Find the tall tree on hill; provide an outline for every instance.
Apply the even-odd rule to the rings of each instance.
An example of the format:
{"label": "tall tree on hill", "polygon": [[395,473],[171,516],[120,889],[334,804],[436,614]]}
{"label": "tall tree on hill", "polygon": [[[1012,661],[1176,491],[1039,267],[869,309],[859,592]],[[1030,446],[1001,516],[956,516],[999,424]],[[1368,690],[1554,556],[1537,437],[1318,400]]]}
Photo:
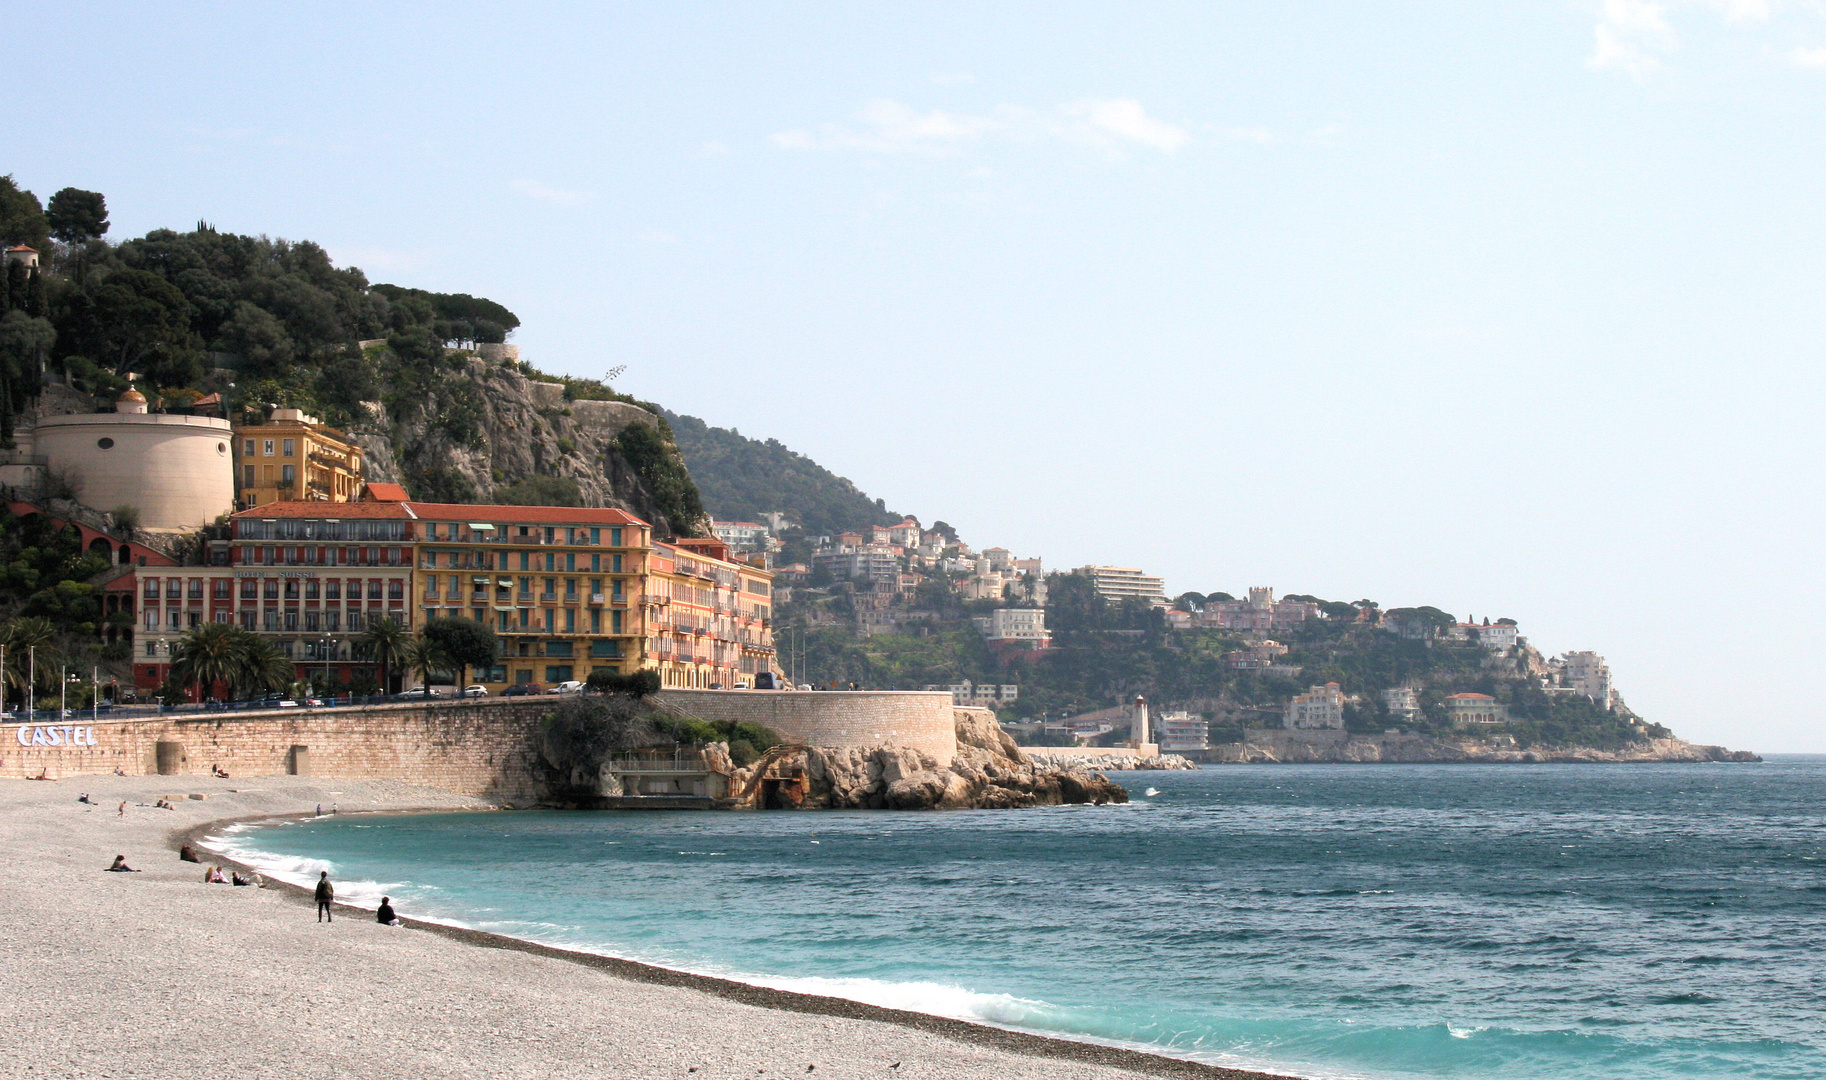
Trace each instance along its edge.
{"label": "tall tree on hill", "polygon": [[101,193],[66,187],[53,195],[48,204],[46,215],[50,235],[67,244],[78,244],[101,237],[108,231],[109,223],[104,197]]}
{"label": "tall tree on hill", "polygon": [[148,375],[160,386],[183,386],[196,380],[203,373],[196,340],[190,331],[188,305],[182,292],[155,273],[131,269],[114,271],[82,288],[68,292],[54,315],[63,355],[83,355],[120,375],[132,371]]}
{"label": "tall tree on hill", "polygon": [[11,247],[21,243],[43,252],[49,248],[49,226],[40,202],[34,194],[18,187],[12,175],[0,176],[0,247]]}

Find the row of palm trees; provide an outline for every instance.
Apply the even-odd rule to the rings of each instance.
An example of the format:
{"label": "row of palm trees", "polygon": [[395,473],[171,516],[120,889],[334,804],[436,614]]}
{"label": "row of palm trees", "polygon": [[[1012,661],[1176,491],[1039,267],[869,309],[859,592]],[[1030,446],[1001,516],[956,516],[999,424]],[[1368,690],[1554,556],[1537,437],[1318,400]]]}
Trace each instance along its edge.
{"label": "row of palm trees", "polygon": [[[224,695],[239,698],[290,691],[297,681],[293,661],[273,642],[232,624],[210,622],[189,631],[172,649],[171,682],[203,697]],[[0,625],[0,644],[5,647],[4,671],[0,675],[6,688],[22,694],[34,670],[41,689],[56,688],[58,665],[63,660],[58,632],[50,620],[37,617],[21,617]],[[395,671],[416,672],[427,682],[433,673],[452,670],[456,666],[441,643],[421,633],[414,635],[392,619],[378,619],[355,640],[373,656],[383,688]]]}
{"label": "row of palm trees", "polygon": [[[296,682],[293,663],[273,642],[231,624],[207,623],[187,633],[174,648],[170,677],[174,683],[208,698],[224,687],[231,696],[242,698],[289,690]],[[448,670],[452,665],[442,646],[422,634],[414,635],[394,620],[381,618],[355,639],[370,652],[379,669],[379,683],[385,688],[394,670],[416,671],[427,681],[432,672]]]}

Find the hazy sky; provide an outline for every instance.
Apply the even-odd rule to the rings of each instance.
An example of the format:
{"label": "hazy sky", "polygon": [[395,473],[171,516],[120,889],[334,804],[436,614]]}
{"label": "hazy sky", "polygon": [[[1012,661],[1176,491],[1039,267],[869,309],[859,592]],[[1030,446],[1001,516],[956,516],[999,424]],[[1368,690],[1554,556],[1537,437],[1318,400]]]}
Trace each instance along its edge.
{"label": "hazy sky", "polygon": [[0,123],[1,168],[43,197],[66,184],[106,193],[118,238],[207,219],[222,229],[316,240],[375,280],[492,296],[520,314],[523,357],[549,370],[593,376],[625,363],[621,388],[754,436],[779,438],[902,509],[1060,567],[1098,561],[1147,567],[1177,592],[1253,586],[1515,619],[1544,651],[1601,650],[1632,707],[1687,737],[1765,751],[1822,751],[1821,365],[1826,208],[1826,17],[1816,1],[1085,4],[541,5],[149,6],[12,3],[3,22],[14,60]]}

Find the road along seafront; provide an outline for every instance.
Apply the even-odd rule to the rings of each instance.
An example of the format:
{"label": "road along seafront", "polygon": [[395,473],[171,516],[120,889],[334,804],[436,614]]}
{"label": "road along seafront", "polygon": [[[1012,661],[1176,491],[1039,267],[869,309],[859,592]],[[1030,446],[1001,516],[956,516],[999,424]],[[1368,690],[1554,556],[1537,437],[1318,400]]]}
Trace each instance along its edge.
{"label": "road along seafront", "polygon": [[[3,903],[9,946],[0,965],[11,991],[0,1009],[0,1056],[34,1076],[287,1077],[753,1077],[757,1075],[1108,1079],[1140,1076],[1268,1080],[1268,1076],[810,995],[784,992],[431,924],[380,927],[369,912],[343,906],[332,924],[316,923],[308,896],[291,887],[247,888],[202,883],[207,865],[178,861],[177,846],[233,821],[339,812],[487,809],[484,801],[394,780],[325,781],[306,777],[102,776],[51,782],[0,780],[0,835],[13,870]],[[106,873],[116,854],[140,873]]]}

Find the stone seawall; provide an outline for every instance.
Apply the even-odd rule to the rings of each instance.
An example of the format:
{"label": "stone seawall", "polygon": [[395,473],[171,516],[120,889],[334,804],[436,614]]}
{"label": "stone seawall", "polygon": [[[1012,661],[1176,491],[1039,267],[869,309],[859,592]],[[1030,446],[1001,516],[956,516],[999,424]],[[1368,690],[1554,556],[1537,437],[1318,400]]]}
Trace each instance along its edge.
{"label": "stone seawall", "polygon": [[814,746],[863,748],[887,745],[912,748],[942,762],[949,762],[958,750],[953,699],[949,692],[851,691],[819,692],[734,690],[665,690],[656,695],[658,701],[687,715],[707,720],[751,722],[770,727],[786,741]]}
{"label": "stone seawall", "polygon": [[[0,776],[58,778],[112,773],[117,767],[129,775],[206,774],[214,764],[236,777],[297,774],[336,778],[395,778],[474,796],[526,803],[543,795],[536,763],[543,719],[567,698],[541,697],[385,705],[327,710],[295,709],[89,721],[79,718],[54,725],[0,724]],[[905,747],[947,764],[958,751],[951,694],[940,692],[797,692],[673,690],[657,695],[662,704],[702,719],[761,723],[791,741],[826,747]]]}
{"label": "stone seawall", "polygon": [[[58,778],[111,773],[118,768],[130,775],[207,773],[213,764],[239,778],[292,773],[337,778],[396,778],[464,794],[520,802],[538,797],[532,764],[542,719],[555,703],[551,698],[523,701],[459,702],[431,705],[390,705],[330,710],[293,710],[87,722],[77,718],[64,725],[0,725],[0,776]],[[55,731],[58,745],[20,744],[22,727],[28,744]]]}

